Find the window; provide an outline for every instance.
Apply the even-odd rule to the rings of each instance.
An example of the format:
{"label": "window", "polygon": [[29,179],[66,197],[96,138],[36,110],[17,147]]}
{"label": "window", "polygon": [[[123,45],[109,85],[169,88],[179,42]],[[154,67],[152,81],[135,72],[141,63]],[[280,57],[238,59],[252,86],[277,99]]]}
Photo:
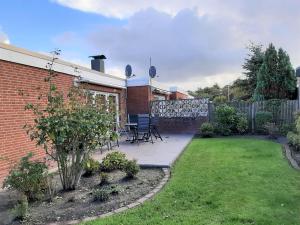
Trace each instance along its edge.
{"label": "window", "polygon": [[120,120],[119,115],[119,98],[118,94],[103,92],[93,91],[89,91],[91,98],[90,98],[93,103],[99,106],[103,109],[109,111],[107,112],[115,113],[116,117],[116,122],[118,125]]}

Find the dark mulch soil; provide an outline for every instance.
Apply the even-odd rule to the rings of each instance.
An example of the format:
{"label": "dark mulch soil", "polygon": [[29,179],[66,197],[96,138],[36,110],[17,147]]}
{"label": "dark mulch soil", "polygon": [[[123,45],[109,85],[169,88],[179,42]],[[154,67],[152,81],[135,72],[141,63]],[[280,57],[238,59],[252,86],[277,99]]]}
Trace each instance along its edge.
{"label": "dark mulch soil", "polygon": [[[101,186],[99,184],[100,179],[98,175],[94,175],[90,177],[82,177],[80,185],[77,190],[67,192],[59,191],[53,202],[49,202],[45,201],[41,202],[37,202],[30,204],[30,216],[26,224],[32,224],[36,225],[59,221],[64,221],[76,219],[82,219],[86,217],[95,216],[103,214],[131,203],[150,192],[150,191],[156,187],[164,175],[162,169],[152,168],[141,169],[136,178],[134,179],[126,179],[124,173],[120,171],[116,171],[109,173],[109,183]],[[5,192],[0,192],[0,224],[20,224],[20,221],[13,221],[13,217],[11,211],[17,200],[17,195],[13,192],[3,191]],[[108,201],[104,202],[95,202],[92,193],[94,189],[105,188],[111,188],[111,186],[116,186],[120,193],[116,194],[111,194]]]}

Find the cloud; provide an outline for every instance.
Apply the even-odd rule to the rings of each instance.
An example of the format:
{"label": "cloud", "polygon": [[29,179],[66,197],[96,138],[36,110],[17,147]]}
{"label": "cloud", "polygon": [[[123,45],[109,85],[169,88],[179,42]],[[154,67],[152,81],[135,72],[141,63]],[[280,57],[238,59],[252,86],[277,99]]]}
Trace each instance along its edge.
{"label": "cloud", "polygon": [[214,19],[206,16],[198,16],[196,10],[182,10],[174,17],[165,13],[159,12],[153,9],[148,9],[140,12],[129,18],[128,24],[121,26],[102,26],[98,27],[98,31],[91,33],[86,42],[94,49],[100,49],[116,64],[123,69],[127,63],[132,64],[135,73],[140,76],[147,75],[149,63],[149,58],[151,55],[153,64],[157,67],[160,81],[165,82],[172,80],[174,82],[191,79],[195,77],[200,77],[221,74],[225,71],[239,72],[241,59],[245,53],[243,48],[239,48],[244,45],[239,39],[240,36],[231,31],[230,21]]}
{"label": "cloud", "polygon": [[9,38],[7,34],[3,32],[1,26],[0,27],[0,43],[10,44],[10,42]]}
{"label": "cloud", "polygon": [[100,14],[109,17],[119,18],[121,19],[128,18],[137,12],[146,9],[150,7],[159,11],[167,13],[171,15],[176,15],[181,9],[186,8],[193,8],[198,6],[200,1],[194,0],[188,0],[184,1],[180,0],[173,0],[171,5],[169,1],[161,0],[154,0],[150,1],[146,0],[130,0],[126,1],[112,0],[108,1],[98,0],[53,0],[51,1],[62,5],[68,7],[82,11],[86,12],[90,12]]}
{"label": "cloud", "polygon": [[170,84],[178,84],[185,88],[192,89],[217,82],[222,85],[226,84],[236,78],[242,76],[242,64],[246,54],[245,46],[251,41],[265,45],[272,42],[278,47],[282,47],[289,53],[294,66],[298,66],[300,62],[300,46],[298,42],[300,38],[300,33],[297,28],[300,24],[300,15],[297,11],[300,7],[300,1],[296,0],[263,0],[229,0],[225,1],[219,0],[208,0],[204,1],[194,0],[175,0],[171,2],[163,0],[125,0],[121,1],[113,0],[109,1],[87,0],[51,0],[57,3],[82,11],[96,13],[109,17],[125,19],[123,24],[110,25],[100,24],[86,35],[81,38],[87,49],[103,53],[108,57],[106,68],[114,68],[110,71],[121,73],[127,63],[133,65],[134,73],[139,76],[147,75],[150,55],[159,75],[158,80]]}

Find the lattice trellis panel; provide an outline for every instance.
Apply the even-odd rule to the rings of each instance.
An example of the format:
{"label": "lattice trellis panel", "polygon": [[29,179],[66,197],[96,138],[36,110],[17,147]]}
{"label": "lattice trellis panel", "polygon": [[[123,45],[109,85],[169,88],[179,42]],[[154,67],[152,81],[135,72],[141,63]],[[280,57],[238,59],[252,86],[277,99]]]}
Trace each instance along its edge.
{"label": "lattice trellis panel", "polygon": [[191,118],[204,117],[208,116],[208,110],[209,110],[208,106],[209,100],[207,99],[188,99],[184,100],[170,100],[152,101],[151,106],[151,112],[153,116],[157,116],[161,117],[172,118],[180,117]]}

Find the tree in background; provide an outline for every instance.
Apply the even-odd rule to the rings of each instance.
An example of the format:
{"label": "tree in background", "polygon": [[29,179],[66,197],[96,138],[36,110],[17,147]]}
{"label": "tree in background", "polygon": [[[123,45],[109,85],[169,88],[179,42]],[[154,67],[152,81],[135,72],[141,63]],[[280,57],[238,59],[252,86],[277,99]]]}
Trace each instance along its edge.
{"label": "tree in background", "polygon": [[244,63],[242,67],[245,71],[244,73],[246,77],[246,79],[241,81],[244,81],[242,82],[238,82],[239,86],[243,89],[244,97],[245,95],[249,99],[253,96],[255,88],[256,88],[257,80],[257,76],[260,68],[263,63],[264,55],[261,44],[256,44],[251,42],[247,47],[249,51],[248,56],[248,58],[246,58]]}
{"label": "tree in background", "polygon": [[289,56],[286,51],[285,51],[281,48],[279,48],[278,53],[278,83],[282,85],[277,86],[278,88],[278,99],[280,99],[291,98],[296,89],[296,85],[297,81],[295,74],[295,71],[291,64]]}
{"label": "tree in background", "polygon": [[[286,99],[293,99],[296,88],[296,79],[295,72],[291,64],[290,59],[286,51],[281,48],[277,51],[272,42],[264,52],[261,46],[263,45],[251,43],[247,48],[249,51],[248,56],[242,66],[245,71],[244,74],[247,78],[243,79],[238,79],[234,81],[232,85],[221,87],[217,84],[216,84],[211,87],[199,88],[195,91],[189,91],[189,94],[197,98],[208,98],[212,101],[217,97],[216,101],[218,102],[221,100],[228,99],[228,93],[230,101],[238,101],[242,100],[247,101],[251,100]],[[221,96],[219,100],[219,96]]]}
{"label": "tree in background", "polygon": [[251,99],[252,95],[250,91],[249,90],[249,83],[247,79],[242,79],[238,78],[240,79],[235,80],[231,86],[230,87],[230,99],[234,101],[237,101],[242,100],[246,101],[250,99]]}
{"label": "tree in background", "polygon": [[296,79],[294,69],[292,68],[288,54],[283,50],[279,49],[278,53],[272,42],[266,50],[264,58],[263,63],[260,68],[257,77],[257,81],[256,88],[254,94],[254,99],[257,100],[279,99],[283,99],[287,98],[292,95],[296,88]]}
{"label": "tree in background", "polygon": [[218,84],[214,84],[214,85],[210,87],[200,88],[199,88],[195,91],[189,91],[188,93],[194,97],[197,98],[209,98],[210,102],[211,101],[217,96],[223,95],[222,89]]}

